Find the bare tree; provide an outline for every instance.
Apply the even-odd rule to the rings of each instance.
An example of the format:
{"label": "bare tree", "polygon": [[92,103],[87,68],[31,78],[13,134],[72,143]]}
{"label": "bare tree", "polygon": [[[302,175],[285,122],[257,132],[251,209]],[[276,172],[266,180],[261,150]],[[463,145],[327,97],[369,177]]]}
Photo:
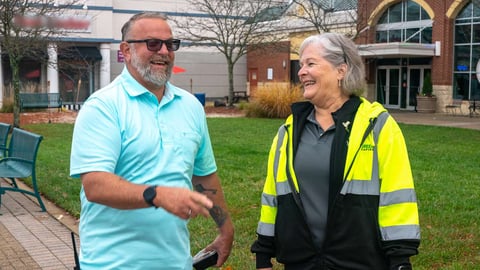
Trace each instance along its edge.
{"label": "bare tree", "polygon": [[63,80],[63,86],[66,91],[63,101],[71,102],[74,106],[86,96],[80,97],[83,95],[89,94],[88,91],[89,84],[88,79],[90,73],[93,72],[98,64],[95,60],[88,55],[83,55],[76,46],[70,46],[73,44],[63,43],[59,51],[62,56],[58,63],[58,70],[60,79]]}
{"label": "bare tree", "polygon": [[31,59],[41,62],[45,62],[47,58],[47,49],[50,44],[54,43],[56,38],[60,37],[66,33],[65,28],[59,26],[59,19],[76,0],[66,0],[62,1],[54,0],[0,0],[0,47],[2,52],[8,56],[10,67],[12,71],[12,77],[11,79],[14,92],[13,104],[14,120],[13,126],[19,127],[20,109],[20,101],[19,96],[21,85],[19,70],[21,61],[25,59]]}
{"label": "bare tree", "polygon": [[348,36],[352,37],[352,38],[356,36],[357,24],[357,10],[358,0],[292,0],[292,3],[297,7],[295,11],[290,13],[291,16],[308,23],[312,27],[314,28],[317,33],[330,32],[335,29],[342,31]]}
{"label": "bare tree", "polygon": [[[276,26],[276,9],[286,7],[278,1],[268,0],[245,0],[241,1],[235,0],[188,0],[190,9],[183,18],[173,18],[179,31],[178,35],[184,39],[191,41],[193,46],[213,46],[225,56],[227,62],[229,87],[228,96],[228,105],[231,106],[233,102],[234,84],[234,78],[233,73],[234,67],[238,60],[247,53],[247,48],[250,49],[257,44],[262,44],[274,42],[281,39],[277,32],[273,31]],[[204,14],[207,16],[195,16],[193,12],[200,14]]]}

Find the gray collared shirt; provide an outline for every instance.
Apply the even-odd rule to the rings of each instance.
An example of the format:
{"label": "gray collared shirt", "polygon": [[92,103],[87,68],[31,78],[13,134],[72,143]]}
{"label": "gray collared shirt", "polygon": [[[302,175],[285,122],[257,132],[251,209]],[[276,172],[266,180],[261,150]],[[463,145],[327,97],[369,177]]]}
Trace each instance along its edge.
{"label": "gray collared shirt", "polygon": [[330,157],[332,144],[335,133],[335,126],[333,125],[325,131],[320,126],[315,118],[315,110],[313,110],[307,118],[306,124],[301,136],[294,162],[294,167],[299,185],[300,191],[300,195],[307,217],[307,222],[313,234],[313,240],[317,248],[321,249],[325,236],[327,220],[329,193]]}

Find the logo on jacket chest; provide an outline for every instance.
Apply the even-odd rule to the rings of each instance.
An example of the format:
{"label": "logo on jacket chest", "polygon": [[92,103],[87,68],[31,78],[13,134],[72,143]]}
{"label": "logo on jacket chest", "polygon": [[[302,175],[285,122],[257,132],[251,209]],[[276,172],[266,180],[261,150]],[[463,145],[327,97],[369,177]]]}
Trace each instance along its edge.
{"label": "logo on jacket chest", "polygon": [[364,144],[362,145],[360,150],[363,151],[373,151],[374,149],[374,145],[370,144]]}

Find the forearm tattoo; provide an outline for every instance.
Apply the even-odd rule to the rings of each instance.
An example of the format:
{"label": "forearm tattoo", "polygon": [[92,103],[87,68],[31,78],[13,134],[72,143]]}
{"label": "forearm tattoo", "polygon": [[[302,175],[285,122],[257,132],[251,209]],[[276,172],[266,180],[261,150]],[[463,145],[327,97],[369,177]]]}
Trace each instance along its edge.
{"label": "forearm tattoo", "polygon": [[216,205],[214,205],[209,211],[210,214],[217,225],[217,227],[222,227],[225,222],[227,218],[227,214],[223,209]]}
{"label": "forearm tattoo", "polygon": [[210,192],[214,195],[216,194],[217,190],[215,189],[206,189],[202,186],[204,185],[199,184],[197,185],[195,185],[195,190],[201,193]]}
{"label": "forearm tattoo", "polygon": [[[220,206],[216,205],[214,205],[209,211],[210,214],[217,225],[218,227],[222,227],[226,220],[228,216],[228,215]],[[201,193],[212,192],[210,193],[214,195],[218,192],[217,191],[216,189],[207,189],[202,186],[204,185],[199,184],[195,186],[195,190],[196,190]]]}

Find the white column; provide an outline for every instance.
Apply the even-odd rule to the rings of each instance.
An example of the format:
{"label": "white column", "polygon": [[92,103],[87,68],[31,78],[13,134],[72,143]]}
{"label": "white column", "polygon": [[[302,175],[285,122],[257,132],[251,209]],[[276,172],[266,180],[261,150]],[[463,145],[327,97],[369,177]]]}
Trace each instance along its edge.
{"label": "white column", "polygon": [[4,88],[3,69],[3,62],[1,56],[1,46],[0,49],[0,107],[3,107],[3,104]]}
{"label": "white column", "polygon": [[52,43],[48,45],[48,55],[47,78],[47,92],[50,93],[59,93],[58,68],[58,59],[57,48],[56,44]]}
{"label": "white column", "polygon": [[100,88],[104,87],[110,83],[110,76],[111,72],[110,63],[110,59],[111,45],[108,43],[102,43],[100,46],[100,51],[102,58],[100,66]]}

